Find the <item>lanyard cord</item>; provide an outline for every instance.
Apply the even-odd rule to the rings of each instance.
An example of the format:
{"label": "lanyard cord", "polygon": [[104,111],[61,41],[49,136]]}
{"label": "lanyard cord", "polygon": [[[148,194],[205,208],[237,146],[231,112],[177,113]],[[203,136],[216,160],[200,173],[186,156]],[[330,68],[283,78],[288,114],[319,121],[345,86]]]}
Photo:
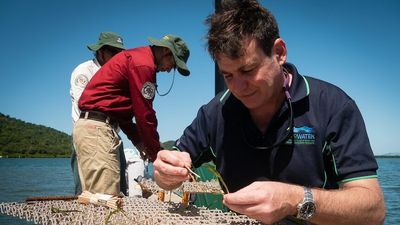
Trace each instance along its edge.
{"label": "lanyard cord", "polygon": [[170,87],[166,93],[162,94],[160,94],[158,90],[158,86],[156,83],[155,87],[156,85],[156,91],[159,96],[164,96],[168,94],[171,90],[173,86],[175,78],[175,68],[173,74],[173,79],[171,84]]}

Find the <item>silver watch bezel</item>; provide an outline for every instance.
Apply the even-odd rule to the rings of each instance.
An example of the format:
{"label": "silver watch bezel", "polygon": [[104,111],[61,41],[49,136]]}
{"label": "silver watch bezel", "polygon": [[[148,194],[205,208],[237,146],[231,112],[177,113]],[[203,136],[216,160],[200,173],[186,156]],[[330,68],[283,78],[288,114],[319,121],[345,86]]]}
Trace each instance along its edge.
{"label": "silver watch bezel", "polygon": [[311,219],[314,215],[316,210],[316,206],[314,201],[311,189],[307,187],[304,187],[304,198],[302,202],[298,204],[297,209],[297,215],[296,217],[303,220],[307,220]]}

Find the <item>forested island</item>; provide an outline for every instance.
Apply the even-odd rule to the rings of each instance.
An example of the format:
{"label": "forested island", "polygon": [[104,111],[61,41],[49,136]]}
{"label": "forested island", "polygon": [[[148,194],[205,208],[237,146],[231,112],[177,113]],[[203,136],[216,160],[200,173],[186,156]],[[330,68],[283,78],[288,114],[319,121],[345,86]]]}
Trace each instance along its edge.
{"label": "forested island", "polygon": [[[7,158],[24,158],[57,157],[71,157],[72,139],[71,135],[65,133],[52,128],[41,125],[38,125],[23,121],[0,113],[0,157]],[[167,141],[162,144],[164,149],[171,149],[175,141]]]}
{"label": "forested island", "polygon": [[0,113],[0,156],[5,157],[69,157],[71,153],[71,136],[65,133],[52,128],[41,125],[32,124]]}

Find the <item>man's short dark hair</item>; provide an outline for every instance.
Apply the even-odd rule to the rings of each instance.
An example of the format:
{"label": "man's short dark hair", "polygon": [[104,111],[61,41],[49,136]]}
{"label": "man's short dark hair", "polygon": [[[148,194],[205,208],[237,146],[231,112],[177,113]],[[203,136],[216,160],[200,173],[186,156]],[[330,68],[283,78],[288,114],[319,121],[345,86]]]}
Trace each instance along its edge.
{"label": "man's short dark hair", "polygon": [[216,12],[212,14],[206,19],[206,24],[210,27],[207,35],[208,45],[208,50],[211,56],[215,60],[217,54],[223,54],[231,58],[237,58],[243,55],[243,40],[246,38],[255,38],[263,50],[266,55],[270,56],[272,47],[274,42],[279,36],[279,28],[274,16],[265,8],[260,5],[256,0],[221,0],[220,5],[216,5]]}

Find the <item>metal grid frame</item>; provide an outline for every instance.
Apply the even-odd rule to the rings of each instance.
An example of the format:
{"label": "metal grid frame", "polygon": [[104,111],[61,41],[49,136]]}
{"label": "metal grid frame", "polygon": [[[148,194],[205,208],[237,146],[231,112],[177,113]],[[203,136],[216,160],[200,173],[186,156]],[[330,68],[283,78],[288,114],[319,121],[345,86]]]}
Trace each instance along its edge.
{"label": "metal grid frame", "polygon": [[123,209],[115,210],[102,206],[90,204],[87,205],[78,203],[76,200],[70,201],[40,201],[32,203],[0,203],[0,213],[27,220],[36,224],[53,225],[58,225],[111,224],[117,224],[121,225],[125,224],[142,225],[192,225],[209,224],[214,225],[233,224],[238,225],[242,224],[251,225],[259,225],[261,223],[244,215],[238,215],[232,212],[225,212],[215,209],[207,209],[203,207],[189,206],[185,207],[179,203],[169,202],[164,202],[135,197],[123,197]]}

